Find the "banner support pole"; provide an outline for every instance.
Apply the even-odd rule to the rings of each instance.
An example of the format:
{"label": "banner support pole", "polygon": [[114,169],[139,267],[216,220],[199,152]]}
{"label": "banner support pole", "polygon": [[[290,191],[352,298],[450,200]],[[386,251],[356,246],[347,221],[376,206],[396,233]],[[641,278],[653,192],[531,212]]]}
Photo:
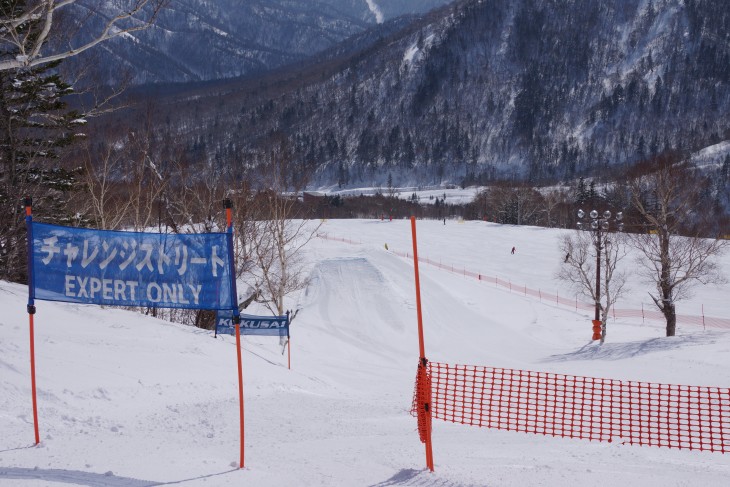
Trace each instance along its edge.
{"label": "banner support pole", "polygon": [[[418,327],[420,362],[420,366],[426,367],[427,361],[425,354],[425,343],[423,329],[422,311],[420,291],[420,283],[418,261],[416,229],[416,220],[415,216],[411,216],[411,222],[414,264]],[[425,444],[426,454],[426,466],[432,473],[434,469],[431,436],[431,421],[430,396],[427,402],[421,405],[425,410],[424,412],[427,416],[426,440]]]}
{"label": "banner support pole", "polygon": [[30,354],[31,376],[32,402],[35,446],[40,443],[37,407],[36,381],[35,372],[34,322],[34,315],[36,311],[34,303],[34,275],[33,262],[32,201],[32,197],[26,197],[24,201],[25,206],[27,238],[27,244],[28,296],[27,310],[29,318],[29,334]]}
{"label": "banner support pole", "polygon": [[39,431],[37,407],[36,382],[35,373],[34,346],[34,315],[35,309],[33,305],[32,312],[29,310],[30,349],[31,361],[31,375],[32,397],[32,403],[34,427],[35,446],[39,444]]}
{"label": "banner support pole", "polygon": [[239,468],[244,468],[244,404],[243,389],[242,366],[240,330],[240,315],[235,315],[233,319],[235,324],[238,373],[239,397],[240,432],[240,457]]}
{"label": "banner support pole", "polygon": [[240,431],[240,457],[239,468],[244,468],[244,405],[243,388],[242,365],[241,349],[240,328],[240,311],[238,305],[238,299],[236,285],[236,269],[234,259],[235,254],[233,250],[232,206],[231,200],[227,198],[223,202],[226,213],[226,224],[229,243],[229,255],[230,267],[231,289],[232,297],[235,304],[233,311],[233,322],[235,326],[238,375],[239,395]]}
{"label": "banner support pole", "polygon": [[287,342],[288,364],[288,370],[291,370],[291,341],[289,328],[290,326],[290,311],[286,311],[287,321]]}

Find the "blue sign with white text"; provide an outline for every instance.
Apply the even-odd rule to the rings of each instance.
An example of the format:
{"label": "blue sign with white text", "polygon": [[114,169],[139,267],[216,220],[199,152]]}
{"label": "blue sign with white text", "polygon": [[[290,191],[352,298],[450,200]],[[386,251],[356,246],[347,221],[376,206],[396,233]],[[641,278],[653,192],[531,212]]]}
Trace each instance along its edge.
{"label": "blue sign with white text", "polygon": [[232,291],[230,248],[232,238],[226,233],[192,234],[163,234],[101,230],[66,227],[32,222],[32,279],[33,298],[44,300],[110,305],[205,309],[217,310],[226,309],[231,310],[237,306]]}
{"label": "blue sign with white text", "polygon": [[[274,336],[289,336],[289,322],[287,316],[258,316],[241,314],[240,334],[245,335]],[[228,334],[235,335],[235,327],[233,323],[233,314],[232,310],[221,310],[217,312],[216,321],[216,329],[218,334]]]}

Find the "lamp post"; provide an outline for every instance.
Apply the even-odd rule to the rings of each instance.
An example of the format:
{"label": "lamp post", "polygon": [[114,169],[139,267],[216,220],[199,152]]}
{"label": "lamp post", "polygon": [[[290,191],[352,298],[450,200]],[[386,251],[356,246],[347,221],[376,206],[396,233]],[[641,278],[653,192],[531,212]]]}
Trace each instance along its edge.
{"label": "lamp post", "polygon": [[[585,229],[592,232],[592,238],[596,251],[596,270],[595,303],[595,314],[593,322],[593,340],[597,340],[601,338],[602,326],[602,321],[600,316],[601,302],[601,254],[604,249],[604,241],[605,235],[610,229],[612,213],[607,209],[601,214],[595,209],[589,213],[590,220],[583,220],[586,215],[582,208],[577,211],[578,221],[577,225],[579,230]],[[621,221],[623,217],[622,212],[618,212],[613,220],[619,232],[623,230],[623,224]]]}

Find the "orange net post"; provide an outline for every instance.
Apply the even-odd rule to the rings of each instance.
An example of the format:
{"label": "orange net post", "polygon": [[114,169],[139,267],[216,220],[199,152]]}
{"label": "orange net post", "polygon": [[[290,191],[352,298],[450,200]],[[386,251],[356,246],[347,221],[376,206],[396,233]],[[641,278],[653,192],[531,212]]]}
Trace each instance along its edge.
{"label": "orange net post", "polygon": [[[491,367],[446,364],[429,362],[425,374],[430,390],[430,409],[431,417],[455,423],[551,436],[671,448],[725,453],[730,451],[730,388],[676,385],[606,379]],[[416,398],[425,387],[419,375],[415,393]],[[414,400],[412,415],[419,415],[419,404]]]}
{"label": "orange net post", "polygon": [[431,384],[426,360],[423,360],[419,362],[417,371],[416,386],[414,393],[412,409],[414,411],[417,418],[419,437],[422,443],[426,444],[429,441],[431,432],[431,417],[430,413],[431,395]]}
{"label": "orange net post", "polygon": [[416,397],[420,400],[417,409],[418,413],[419,433],[422,442],[425,443],[426,457],[426,464],[428,469],[433,472],[434,470],[431,436],[430,384],[427,372],[427,366],[428,362],[425,356],[425,342],[423,328],[422,311],[420,290],[419,263],[417,246],[416,223],[416,219],[412,215],[411,222],[414,268],[419,342],[419,370],[417,378],[418,383]]}

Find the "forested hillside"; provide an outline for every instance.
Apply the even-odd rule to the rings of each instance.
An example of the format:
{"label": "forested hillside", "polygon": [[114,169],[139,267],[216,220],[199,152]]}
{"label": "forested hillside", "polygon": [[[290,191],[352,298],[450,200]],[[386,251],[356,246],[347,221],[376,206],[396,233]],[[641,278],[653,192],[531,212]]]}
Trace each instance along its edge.
{"label": "forested hillside", "polygon": [[164,122],[172,137],[186,144],[186,154],[192,159],[228,167],[254,166],[267,162],[273,139],[283,144],[293,164],[320,184],[359,185],[384,183],[390,173],[396,183],[481,182],[506,177],[542,181],[611,172],[668,149],[692,152],[730,138],[730,11],[722,0],[613,0],[593,3],[576,0],[465,0],[427,14],[387,37],[320,55],[320,62],[256,79],[230,83],[166,99],[157,97],[155,115]]}
{"label": "forested hillside", "polygon": [[[134,32],[104,44],[99,51],[90,52],[70,61],[76,67],[84,67],[90,62],[96,66],[104,83],[114,86],[126,72],[134,84],[212,80],[259,73],[307,58],[375,25],[401,15],[424,12],[436,6],[444,4],[446,0],[402,0],[387,2],[381,7],[378,2],[362,0],[217,0],[212,2],[203,0],[174,0],[167,3],[149,29]],[[115,3],[107,4],[98,9],[96,0],[80,0],[67,11],[68,31],[73,32],[79,22],[101,24],[113,16]],[[88,28],[77,35],[82,37],[90,32]]]}

